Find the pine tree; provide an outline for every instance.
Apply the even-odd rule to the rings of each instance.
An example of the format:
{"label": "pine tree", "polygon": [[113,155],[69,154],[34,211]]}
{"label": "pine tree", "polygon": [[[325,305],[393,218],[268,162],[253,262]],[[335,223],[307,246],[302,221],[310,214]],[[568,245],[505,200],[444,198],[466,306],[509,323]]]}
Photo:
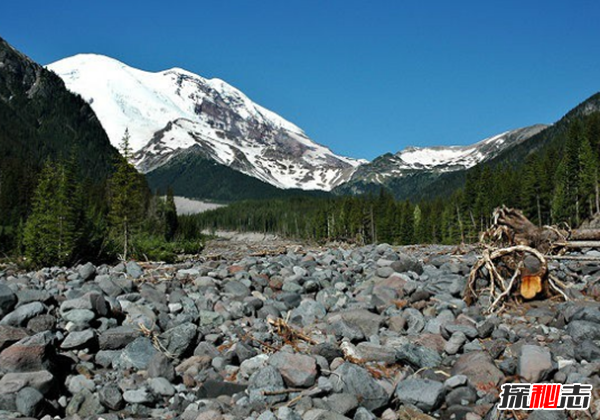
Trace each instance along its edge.
{"label": "pine tree", "polygon": [[581,140],[579,151],[579,161],[580,167],[578,180],[579,180],[578,190],[581,198],[581,203],[589,209],[589,215],[591,218],[597,210],[596,208],[598,189],[597,190],[598,180],[598,162],[588,139],[585,135]]}
{"label": "pine tree", "polygon": [[177,232],[178,224],[178,220],[177,211],[175,203],[173,189],[168,187],[166,198],[165,221],[166,228],[165,231],[165,238],[168,240],[172,240]]}
{"label": "pine tree", "polygon": [[34,194],[32,214],[28,218],[24,228],[23,239],[25,254],[35,265],[63,265],[73,260],[73,254],[79,235],[78,229],[79,221],[79,209],[74,201],[77,186],[75,180],[65,164],[48,161],[41,172],[39,182]]}
{"label": "pine tree", "polygon": [[129,162],[131,157],[130,138],[128,130],[126,129],[120,146],[122,157],[117,161],[114,173],[109,181],[109,199],[110,209],[109,214],[111,238],[120,246],[123,252],[121,256],[125,261],[130,254],[133,244],[133,237],[137,231],[142,220],[144,204],[143,184],[137,171]]}
{"label": "pine tree", "polygon": [[582,130],[580,122],[576,122],[570,128],[564,152],[561,160],[557,168],[555,188],[552,206],[553,217],[555,223],[562,222],[566,222],[574,226],[579,224],[580,216],[579,173],[580,168],[579,157],[579,147]]}

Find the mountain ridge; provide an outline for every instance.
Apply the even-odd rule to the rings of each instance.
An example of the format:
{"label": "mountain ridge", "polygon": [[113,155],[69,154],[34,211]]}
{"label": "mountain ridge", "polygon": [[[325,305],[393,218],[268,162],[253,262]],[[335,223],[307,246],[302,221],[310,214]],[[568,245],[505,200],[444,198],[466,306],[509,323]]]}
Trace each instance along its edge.
{"label": "mountain ridge", "polygon": [[52,63],[48,67],[62,77],[69,89],[81,95],[94,109],[114,144],[118,143],[125,128],[129,128],[135,153],[135,164],[143,172],[149,172],[163,165],[179,153],[194,145],[199,146],[215,161],[281,188],[292,188],[329,190],[348,179],[361,161],[336,155],[328,148],[312,141],[299,127],[267,109],[253,102],[238,89],[217,78],[207,79],[187,71],[176,68],[154,73],[136,69],[111,58],[98,55],[81,54]]}
{"label": "mountain ridge", "polygon": [[426,187],[434,182],[445,174],[464,171],[492,159],[505,151],[513,148],[549,127],[543,124],[538,124],[532,126],[511,130],[492,136],[469,145],[459,146],[408,147],[394,154],[390,153],[383,154],[367,164],[361,165],[354,173],[349,181],[337,187],[334,192],[341,194],[362,194],[375,192],[382,187],[389,189],[399,199],[414,198],[417,191]]}
{"label": "mountain ridge", "polygon": [[14,237],[13,233],[20,222],[27,218],[38,176],[43,165],[47,160],[70,159],[77,163],[78,174],[86,184],[86,198],[102,207],[102,185],[114,170],[114,164],[120,154],[111,144],[95,114],[83,99],[67,90],[61,79],[0,38],[0,233],[9,231],[9,238],[0,238],[0,252]]}

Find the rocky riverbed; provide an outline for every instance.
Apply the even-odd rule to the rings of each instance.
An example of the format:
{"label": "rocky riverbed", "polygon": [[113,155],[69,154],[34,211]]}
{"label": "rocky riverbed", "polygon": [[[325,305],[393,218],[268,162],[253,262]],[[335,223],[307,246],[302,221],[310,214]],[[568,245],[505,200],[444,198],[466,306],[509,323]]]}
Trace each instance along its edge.
{"label": "rocky riverbed", "polygon": [[600,304],[600,266],[593,262],[552,262],[553,273],[569,285],[570,301],[545,300],[507,307],[500,315],[486,316],[479,305],[467,307],[461,297],[470,269],[477,259],[475,250],[454,256],[452,247],[395,248],[385,244],[358,248],[301,249],[289,247],[282,255],[244,255],[222,252],[177,265],[128,263],[111,266],[82,265],[67,269],[54,267],[27,273],[0,267],[0,418],[143,418],[196,420],[213,419],[307,420],[328,419],[475,419],[526,418],[528,413],[499,412],[496,407],[501,383],[521,381],[593,384],[595,397],[589,412],[533,411],[529,419],[600,418]]}

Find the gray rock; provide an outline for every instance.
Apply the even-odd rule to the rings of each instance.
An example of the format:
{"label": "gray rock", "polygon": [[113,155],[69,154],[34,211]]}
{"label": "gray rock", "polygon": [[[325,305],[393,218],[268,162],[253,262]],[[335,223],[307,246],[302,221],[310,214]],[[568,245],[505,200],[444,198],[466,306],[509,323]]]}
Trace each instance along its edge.
{"label": "gray rock", "polygon": [[0,318],[4,317],[7,314],[13,309],[17,302],[17,297],[9,287],[4,284],[0,283]]}
{"label": "gray rock", "polygon": [[287,385],[291,387],[310,387],[315,383],[317,372],[316,363],[314,358],[305,355],[288,353],[280,351],[272,355],[269,359],[269,365],[276,367]]}
{"label": "gray rock", "polygon": [[[13,413],[17,414],[16,399],[16,392],[11,394],[0,394],[0,415],[7,413]],[[12,419],[15,415],[12,417],[4,417]]]}
{"label": "gray rock", "polygon": [[79,267],[78,272],[79,275],[82,279],[84,281],[90,280],[96,273],[96,267],[91,263],[89,262]]}
{"label": "gray rock", "polygon": [[47,290],[27,289],[17,290],[16,294],[18,303],[21,306],[28,303],[34,302],[38,302],[46,304],[51,300],[52,296]]}
{"label": "gray rock", "polygon": [[442,404],[444,396],[444,387],[442,383],[426,379],[408,379],[398,383],[395,392],[396,398],[403,404],[408,404],[413,405],[427,412],[435,410]]}
{"label": "gray rock", "polygon": [[68,378],[67,381],[67,387],[70,393],[74,395],[84,390],[87,390],[91,392],[95,391],[95,384],[93,380],[89,379],[83,375],[76,375]]}
{"label": "gray rock", "polygon": [[314,408],[309,410],[303,415],[302,419],[305,420],[348,420],[348,418],[340,414],[334,412],[321,409]]}
{"label": "gray rock", "polygon": [[425,326],[425,322],[423,314],[419,311],[413,308],[407,308],[402,312],[402,316],[406,319],[407,323],[407,333],[412,335],[419,334],[423,330]]}
{"label": "gray rock", "polygon": [[195,345],[195,339],[197,335],[197,327],[192,323],[184,323],[168,330],[159,336],[159,340],[168,352],[176,358],[179,358],[190,350],[193,345]]}
{"label": "gray rock", "polygon": [[116,367],[123,368],[148,369],[147,368],[150,362],[157,352],[151,341],[145,337],[140,337],[126,346],[121,354],[119,359],[115,361]]}
{"label": "gray rock", "polygon": [[118,350],[123,348],[136,339],[141,334],[131,326],[118,326],[120,327],[110,328],[99,335],[99,348],[103,350]]}
{"label": "gray rock", "polygon": [[339,357],[343,357],[343,353],[340,348],[336,345],[328,342],[324,342],[313,346],[311,349],[311,353],[324,357],[330,364],[334,359]]}
{"label": "gray rock", "polygon": [[323,304],[314,300],[310,299],[306,299],[301,302],[300,305],[291,312],[290,319],[291,322],[302,326],[307,326],[313,324],[316,320],[320,320],[324,318],[327,313],[326,309]]}
{"label": "gray rock", "polygon": [[285,395],[263,395],[263,391],[280,391],[285,389],[284,380],[276,367],[268,366],[255,372],[250,378],[248,386],[248,391],[250,403],[261,405],[265,403],[269,404],[273,404],[287,400]]}
{"label": "gray rock", "polygon": [[417,259],[412,257],[405,254],[399,254],[399,260],[392,262],[391,266],[396,272],[400,273],[404,273],[410,271],[414,272],[420,275],[423,273],[423,266]]}
{"label": "gray rock", "polygon": [[208,379],[208,380],[204,382],[198,391],[197,397],[201,399],[212,398],[216,398],[220,396],[232,396],[239,393],[245,392],[247,388],[247,385],[232,382],[228,382],[219,380]]}
{"label": "gray rock", "polygon": [[131,292],[133,289],[133,282],[129,279],[122,277],[111,276],[105,275],[100,275],[96,277],[95,281],[103,292],[107,295],[114,297],[127,293]]}
{"label": "gray rock", "polygon": [[123,408],[124,402],[122,394],[120,390],[117,385],[113,384],[108,384],[99,391],[99,399],[102,405],[109,409],[113,411],[117,411]]}
{"label": "gray rock", "polygon": [[147,369],[148,377],[153,378],[161,377],[166,379],[172,383],[175,379],[176,375],[174,367],[171,360],[166,356],[163,353],[157,352],[152,358],[149,363]]}
{"label": "gray rock", "polygon": [[154,401],[154,396],[144,388],[140,388],[140,389],[124,391],[123,395],[123,399],[127,402],[131,404],[145,404],[150,403]]}
{"label": "gray rock", "polygon": [[30,335],[25,329],[7,326],[0,326],[0,351],[1,351],[13,344],[26,337]]}
{"label": "gray rock", "polygon": [[395,271],[392,267],[388,266],[383,266],[385,267],[379,267],[376,271],[377,276],[385,279],[392,275]]}
{"label": "gray rock", "polygon": [[17,393],[16,400],[16,407],[18,411],[22,414],[27,417],[37,417],[41,412],[43,408],[44,397],[39,391],[34,388],[26,387],[21,390]]}
{"label": "gray rock", "polygon": [[446,395],[445,400],[447,406],[460,405],[468,405],[476,402],[478,398],[477,397],[477,392],[473,388],[469,387],[462,386],[455,389],[451,391]]}
{"label": "gray rock", "polygon": [[228,281],[223,287],[223,292],[233,296],[233,298],[240,300],[250,295],[250,289],[245,285],[241,282],[237,281]]}
{"label": "gray rock", "polygon": [[222,315],[216,312],[204,310],[199,311],[200,321],[199,326],[210,326],[223,324],[224,320]]}
{"label": "gray rock", "polygon": [[334,335],[339,338],[343,338],[347,339],[351,341],[356,341],[361,340],[365,338],[364,334],[358,326],[349,324],[342,319],[338,319],[333,321],[328,325],[327,330],[328,333]]}
{"label": "gray rock", "polygon": [[13,326],[17,327],[24,325],[27,321],[44,312],[45,308],[43,304],[39,302],[34,302],[23,305],[17,308],[13,311],[4,316],[0,321],[0,325]]}
{"label": "gray rock", "polygon": [[533,410],[527,420],[568,420],[569,418],[568,414],[564,411],[559,411],[551,410],[553,411],[545,410],[546,411],[538,410]]}
{"label": "gray rock", "polygon": [[394,363],[396,360],[396,350],[390,347],[380,345],[367,342],[360,342],[356,347],[360,355],[360,358],[365,361],[370,362],[370,361],[384,363]]}
{"label": "gray rock", "polygon": [[586,340],[600,340],[600,325],[593,322],[581,320],[577,320],[570,323],[567,328],[567,333],[572,337],[574,341],[579,342]]}
{"label": "gray rock", "polygon": [[488,318],[483,322],[477,326],[478,336],[484,339],[490,337],[496,327],[499,323],[499,319],[496,316]]}
{"label": "gray rock", "polygon": [[78,416],[82,418],[88,418],[103,413],[104,409],[97,394],[94,394],[87,390],[85,390],[73,396],[65,411],[68,416]]}
{"label": "gray rock", "polygon": [[359,403],[355,395],[347,393],[341,393],[337,394],[334,394],[328,397],[326,401],[329,406],[331,410],[343,415],[345,415],[358,407]]}
{"label": "gray rock", "polygon": [[447,293],[453,296],[459,296],[463,291],[465,287],[467,282],[467,278],[461,275],[453,274],[444,274],[437,277],[428,282],[425,289],[434,294],[443,293]]}
{"label": "gray rock", "polygon": [[536,383],[548,378],[554,368],[552,361],[552,356],[549,350],[543,347],[532,345],[523,345],[518,356],[518,360],[517,373],[527,381],[531,383]]}
{"label": "gray rock", "polygon": [[444,385],[449,388],[456,388],[463,385],[466,385],[468,380],[467,376],[463,375],[454,375],[456,376],[452,376],[445,381]]}
{"label": "gray rock", "polygon": [[71,332],[65,339],[61,344],[61,348],[66,350],[83,348],[91,346],[95,344],[96,340],[96,334],[94,330],[88,329],[83,331],[77,332]]}
{"label": "gray rock", "polygon": [[234,345],[233,350],[236,356],[238,364],[240,364],[244,361],[256,356],[259,353],[255,349],[246,344],[242,342],[239,342]]}
{"label": "gray rock", "polygon": [[600,325],[600,306],[593,307],[589,306],[585,306],[574,313],[571,318],[571,322],[574,321],[587,321],[595,323]]}
{"label": "gray rock", "polygon": [[292,409],[284,406],[285,407],[280,407],[277,412],[277,419],[280,420],[302,420],[302,417]]}
{"label": "gray rock", "polygon": [[108,368],[112,366],[114,361],[119,358],[122,352],[121,350],[101,350],[96,353],[94,360],[95,364],[103,367],[104,368]]}
{"label": "gray rock", "polygon": [[449,337],[455,333],[460,332],[470,339],[477,338],[478,334],[478,330],[475,326],[459,324],[457,322],[452,324],[447,324],[442,327],[441,331],[444,337]]}
{"label": "gray rock", "polygon": [[585,340],[575,347],[575,356],[578,361],[584,360],[590,362],[595,362],[600,361],[600,347],[596,345],[593,341],[589,340]]}
{"label": "gray rock", "polygon": [[91,292],[75,299],[70,299],[63,302],[60,307],[60,311],[62,315],[72,310],[79,310],[84,309],[89,310],[100,316],[106,316],[109,312],[109,307],[103,295],[97,292]]}
{"label": "gray rock", "polygon": [[95,314],[91,310],[85,309],[75,309],[67,312],[63,315],[63,319],[64,319],[77,325],[88,325],[91,321],[95,319]]}
{"label": "gray rock", "polygon": [[365,408],[363,407],[359,407],[356,411],[353,420],[376,420],[377,418],[375,415]]}
{"label": "gray rock", "polygon": [[134,261],[131,261],[126,264],[126,273],[131,277],[135,279],[139,278],[143,275],[143,271],[141,267]]}
{"label": "gray rock", "polygon": [[152,378],[148,380],[148,386],[152,392],[156,395],[165,396],[172,396],[176,393],[175,389],[167,379],[158,377],[160,378]]}
{"label": "gray rock", "polygon": [[54,336],[49,332],[44,332],[23,339],[7,348],[0,353],[0,370],[7,372],[31,372],[45,370],[53,371],[56,355],[54,345]]}
{"label": "gray rock", "polygon": [[376,381],[372,377],[364,368],[350,363],[344,363],[334,371],[339,380],[334,379],[333,382],[334,391],[338,393],[343,392],[355,395],[362,405],[370,410],[375,410],[386,405],[389,400],[389,396],[386,390]]}
{"label": "gray rock", "polygon": [[258,416],[257,420],[277,420],[277,417],[269,410],[267,410],[260,414],[260,416]]}
{"label": "gray rock", "polygon": [[396,361],[403,363],[407,363],[417,369],[426,368],[424,367],[432,368],[440,365],[442,358],[435,350],[427,347],[409,343],[401,346],[396,351]]}
{"label": "gray rock", "polygon": [[340,315],[343,320],[350,325],[356,326],[361,330],[365,337],[370,337],[379,333],[379,329],[383,321],[381,316],[365,310],[352,310],[341,313]]}
{"label": "gray rock", "polygon": [[467,339],[464,333],[460,331],[456,331],[458,332],[453,333],[449,340],[447,342],[445,346],[444,350],[447,354],[452,355],[458,353],[460,349],[467,340]]}
{"label": "gray rock", "polygon": [[28,387],[36,389],[44,395],[50,391],[54,382],[54,376],[49,372],[44,370],[42,371],[31,372],[9,373],[5,374],[0,380],[0,394],[10,394],[15,393],[24,388]]}
{"label": "gray rock", "polygon": [[488,354],[481,351],[476,351],[462,355],[454,364],[451,371],[451,375],[464,375],[468,377],[471,385],[478,389],[483,389],[486,387],[498,385],[504,377],[503,373],[497,368]]}

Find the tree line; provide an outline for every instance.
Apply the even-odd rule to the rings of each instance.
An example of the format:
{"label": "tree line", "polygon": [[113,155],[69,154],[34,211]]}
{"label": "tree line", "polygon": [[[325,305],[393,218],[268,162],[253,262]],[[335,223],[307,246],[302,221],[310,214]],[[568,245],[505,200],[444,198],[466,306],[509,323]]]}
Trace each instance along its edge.
{"label": "tree line", "polygon": [[468,172],[464,186],[446,197],[417,201],[395,200],[391,193],[382,188],[378,194],[321,198],[300,197],[285,199],[244,201],[194,216],[199,229],[215,230],[220,229],[263,232],[319,241],[341,240],[361,243],[384,242],[399,244],[438,243],[452,244],[477,241],[480,233],[490,227],[493,209],[501,205],[519,208],[535,223],[540,225],[565,223],[574,228],[600,211],[599,177],[600,147],[600,112],[570,121],[558,140],[543,149],[531,152],[521,164],[506,162],[499,164],[477,165]]}
{"label": "tree line", "polygon": [[117,259],[126,260],[130,258],[173,261],[179,253],[197,253],[201,246],[200,233],[191,229],[180,229],[172,189],[167,190],[166,197],[159,193],[151,194],[144,177],[130,163],[131,154],[129,134],[127,130],[120,145],[121,156],[117,157],[113,171],[101,189],[103,193],[99,199],[88,179],[81,177],[81,171],[74,153],[69,158],[47,159],[37,177],[27,216],[20,219],[16,228],[0,227],[0,243],[4,244],[6,254],[25,257],[24,262],[34,266],[65,265],[83,261],[113,261]]}

